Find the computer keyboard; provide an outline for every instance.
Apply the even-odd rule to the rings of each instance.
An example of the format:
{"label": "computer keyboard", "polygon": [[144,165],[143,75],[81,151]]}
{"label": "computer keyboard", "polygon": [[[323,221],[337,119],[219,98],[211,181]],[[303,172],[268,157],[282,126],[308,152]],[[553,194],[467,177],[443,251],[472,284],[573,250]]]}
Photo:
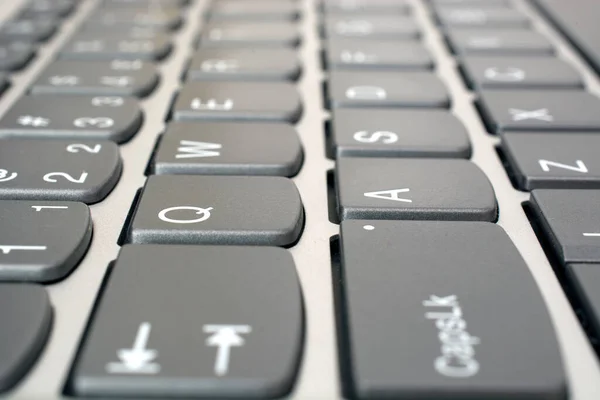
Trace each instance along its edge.
{"label": "computer keyboard", "polygon": [[600,326],[600,160],[600,78],[600,2],[582,0],[18,0],[0,7],[0,397],[14,400],[227,398],[258,399],[448,399],[597,400],[600,396],[599,332]]}

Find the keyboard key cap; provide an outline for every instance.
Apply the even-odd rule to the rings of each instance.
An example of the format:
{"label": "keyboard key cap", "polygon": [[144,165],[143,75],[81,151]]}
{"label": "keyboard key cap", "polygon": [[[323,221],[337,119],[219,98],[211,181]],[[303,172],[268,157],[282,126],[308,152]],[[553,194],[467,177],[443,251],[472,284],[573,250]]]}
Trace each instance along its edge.
{"label": "keyboard key cap", "polygon": [[[195,398],[276,398],[286,395],[292,389],[300,360],[304,329],[302,297],[293,259],[286,250],[273,248],[205,246],[169,246],[146,245],[124,247],[110,276],[84,343],[72,377],[72,390],[76,396]],[[140,352],[131,347],[133,342],[145,344]]]}
{"label": "keyboard key cap", "polygon": [[250,2],[243,0],[221,0],[214,3],[207,13],[211,20],[251,20],[262,21],[285,20],[295,20],[299,18],[300,12],[298,5],[293,2],[286,2],[264,1],[257,0]]}
{"label": "keyboard key cap", "polygon": [[84,61],[56,60],[38,77],[31,89],[32,94],[74,94],[106,96],[137,96],[142,97],[150,94],[157,85],[159,80],[159,76],[154,65],[140,60]]}
{"label": "keyboard key cap", "polygon": [[445,27],[462,28],[512,28],[527,27],[530,23],[527,17],[519,11],[510,8],[502,7],[493,8],[489,7],[438,7],[436,11],[437,20]]}
{"label": "keyboard key cap", "polygon": [[45,345],[52,327],[53,313],[52,307],[46,291],[42,286],[27,284],[0,284],[0,317],[5,328],[1,330],[0,341],[0,391],[4,392],[17,384],[30,369],[37,359]]}
{"label": "keyboard key cap", "polygon": [[565,263],[592,262],[600,262],[600,234],[599,230],[600,222],[600,214],[597,209],[600,199],[600,190],[571,190],[539,189],[532,191],[531,204],[535,216],[560,260]]}
{"label": "keyboard key cap", "polygon": [[377,40],[349,39],[337,38],[328,40],[326,53],[326,63],[328,68],[355,69],[396,69],[400,70],[409,69],[432,69],[434,64],[433,58],[428,50],[421,44],[417,42],[407,41]]}
{"label": "keyboard key cap", "polygon": [[517,89],[560,89],[569,88],[574,89],[583,87],[583,83],[579,74],[572,66],[557,58],[545,57],[479,57],[470,56],[462,59],[461,69],[467,83],[471,89],[486,88]]}
{"label": "keyboard key cap", "polygon": [[64,59],[85,60],[97,61],[98,60],[112,60],[116,59],[129,60],[147,60],[154,61],[163,59],[169,54],[172,48],[171,40],[168,35],[163,34],[155,36],[151,38],[138,39],[119,34],[103,33],[82,32],[73,37],[60,51],[59,57]]}
{"label": "keyboard key cap", "polygon": [[72,202],[22,201],[0,201],[0,218],[3,222],[0,232],[0,281],[23,281],[52,282],[62,279],[72,271],[86,253],[92,237],[92,222],[89,208],[85,204]]}
{"label": "keyboard key cap", "polygon": [[600,269],[598,264],[571,264],[566,266],[566,274],[569,284],[582,307],[587,325],[591,327],[594,334],[600,333],[600,293],[597,288],[600,286]]}
{"label": "keyboard key cap", "polygon": [[23,42],[17,42],[15,43],[0,43],[0,71],[16,71],[23,68],[33,59],[35,52],[33,45]]}
{"label": "keyboard key cap", "polygon": [[154,7],[165,8],[182,7],[186,6],[189,2],[189,0],[103,0],[99,3],[101,7],[112,8],[123,8],[121,7],[130,8],[135,8]]}
{"label": "keyboard key cap", "polygon": [[497,207],[493,189],[484,173],[474,164],[465,160],[341,158],[337,161],[336,176],[338,211],[341,220],[348,219],[471,220],[494,221],[497,216]]}
{"label": "keyboard key cap", "polygon": [[301,198],[293,182],[287,178],[275,177],[167,176],[151,176],[148,180],[128,233],[129,242],[139,244],[151,243],[172,244],[264,245],[287,246],[297,241],[302,230],[304,217]]}
{"label": "keyboard key cap", "polygon": [[428,0],[435,6],[487,6],[498,7],[505,6],[509,4],[509,0]]}
{"label": "keyboard key cap", "polygon": [[459,54],[496,55],[533,56],[545,56],[554,54],[554,49],[550,41],[539,33],[532,30],[520,29],[509,30],[505,29],[446,29],[447,40],[454,53]]}
{"label": "keyboard key cap", "polygon": [[81,139],[108,139],[121,143],[127,141],[136,134],[142,123],[143,117],[137,100],[131,98],[111,96],[83,97],[85,96],[60,96],[40,95],[36,96],[26,96],[17,101],[7,113],[0,120],[0,137],[66,138]]}
{"label": "keyboard key cap", "polygon": [[207,123],[193,122],[173,122],[168,127],[160,142],[157,152],[152,161],[152,169],[154,174],[173,174],[248,175],[274,175],[291,177],[297,174],[302,164],[303,156],[302,147],[298,136],[293,126],[286,124]]}
{"label": "keyboard key cap", "polygon": [[348,14],[356,15],[381,14],[408,14],[410,11],[410,7],[406,1],[400,0],[355,0],[351,1],[345,0],[323,0],[321,6],[324,12],[329,15]]}
{"label": "keyboard key cap", "polygon": [[445,111],[429,110],[377,110],[333,109],[331,131],[334,153],[338,157],[354,156],[359,157],[445,157],[466,158],[470,157],[471,148],[467,131],[457,118]]}
{"label": "keyboard key cap", "polygon": [[122,166],[117,145],[111,142],[103,141],[29,140],[5,139],[0,141],[0,200],[40,200],[77,201],[89,204],[100,202],[111,192],[120,177]]}
{"label": "keyboard key cap", "polygon": [[270,121],[288,121],[293,122],[299,119],[302,112],[302,104],[296,87],[288,83],[249,83],[227,82],[187,82],[177,97],[172,113],[175,120],[196,120],[200,119],[221,120]]}
{"label": "keyboard key cap", "polygon": [[76,4],[76,0],[29,0],[21,11],[20,16],[22,18],[63,18],[70,14],[75,8]]}
{"label": "keyboard key cap", "polygon": [[115,9],[105,8],[100,8],[92,14],[90,16],[87,21],[87,25],[96,25],[104,29],[109,30],[116,26],[123,25],[128,27],[135,26],[145,28],[150,28],[165,31],[175,30],[181,25],[182,21],[180,10],[176,8],[169,9],[161,7],[155,7],[149,6],[147,7]]}
{"label": "keyboard key cap", "polygon": [[390,39],[394,40],[403,39],[416,39],[421,35],[417,22],[411,17],[399,16],[395,15],[373,16],[336,16],[328,16],[324,18],[323,29],[324,36],[328,38],[342,37],[351,38]]}
{"label": "keyboard key cap", "polygon": [[223,46],[246,47],[295,47],[299,45],[300,41],[300,34],[298,26],[292,23],[284,22],[255,23],[243,22],[228,23],[220,22],[206,25],[200,38],[200,45],[203,47],[219,47]]}
{"label": "keyboard key cap", "polygon": [[187,80],[254,80],[258,81],[279,80],[296,80],[301,72],[301,67],[297,52],[291,49],[283,48],[270,49],[266,48],[249,49],[243,48],[201,48],[194,54],[187,72]]}
{"label": "keyboard key cap", "polygon": [[554,329],[536,283],[522,258],[502,228],[491,223],[461,222],[375,221],[343,221],[341,228],[341,270],[334,278],[342,309],[338,310],[343,357],[340,362],[347,389],[361,399],[387,398],[402,399],[567,399],[566,381]]}
{"label": "keyboard key cap", "polygon": [[330,108],[343,107],[437,107],[444,108],[449,107],[450,99],[446,88],[440,79],[434,74],[427,72],[406,72],[402,73],[373,71],[368,72],[331,71],[328,87],[328,104]]}
{"label": "keyboard key cap", "polygon": [[0,39],[14,41],[39,42],[48,40],[57,31],[57,20],[45,18],[43,19],[20,19],[3,22],[0,26]]}
{"label": "keyboard key cap", "polygon": [[490,133],[500,133],[506,131],[577,131],[600,130],[600,99],[584,91],[568,90],[553,91],[547,90],[510,91],[506,90],[482,91],[477,104]]}
{"label": "keyboard key cap", "polygon": [[600,137],[593,134],[566,133],[560,134],[528,133],[505,133],[502,138],[502,147],[520,189],[529,190],[541,188],[551,188],[578,189],[593,188],[600,189],[600,163],[597,156],[597,150],[600,146]]}

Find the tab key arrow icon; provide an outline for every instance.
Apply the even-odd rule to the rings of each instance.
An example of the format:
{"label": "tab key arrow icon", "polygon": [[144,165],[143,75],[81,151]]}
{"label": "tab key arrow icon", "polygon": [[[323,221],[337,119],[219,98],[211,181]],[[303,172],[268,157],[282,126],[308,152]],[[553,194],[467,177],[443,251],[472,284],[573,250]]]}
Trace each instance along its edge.
{"label": "tab key arrow icon", "polygon": [[147,344],[151,329],[151,323],[145,322],[139,326],[135,340],[132,348],[125,348],[117,351],[117,355],[120,361],[107,364],[106,368],[108,373],[115,374],[157,374],[160,370],[160,365],[152,362],[156,359],[158,354],[157,350],[147,349]]}
{"label": "tab key arrow icon", "polygon": [[245,343],[245,339],[239,334],[246,334],[251,332],[251,327],[247,325],[204,325],[204,333],[215,333],[206,339],[206,345],[212,347],[217,347],[217,353],[214,368],[215,375],[219,376],[223,376],[227,375],[229,369],[230,353],[232,347],[242,347]]}

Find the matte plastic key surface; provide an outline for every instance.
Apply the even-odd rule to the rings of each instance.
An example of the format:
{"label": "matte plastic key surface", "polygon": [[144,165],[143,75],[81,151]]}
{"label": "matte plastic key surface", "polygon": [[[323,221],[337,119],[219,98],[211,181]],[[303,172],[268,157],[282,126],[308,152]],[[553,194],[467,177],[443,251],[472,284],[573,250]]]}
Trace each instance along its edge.
{"label": "matte plastic key surface", "polygon": [[13,104],[0,120],[0,137],[39,138],[107,139],[121,143],[128,140],[136,134],[142,123],[143,117],[138,101],[132,98],[115,96],[67,96],[37,95],[35,96],[25,96]]}
{"label": "matte plastic key surface", "polygon": [[341,346],[340,366],[347,396],[359,399],[418,399],[429,400],[482,399],[565,400],[567,396],[563,365],[553,327],[538,288],[521,256],[504,231],[498,225],[476,222],[388,221],[342,221],[341,230],[341,267],[334,270],[339,319],[338,330]]}
{"label": "matte plastic key surface", "polygon": [[137,244],[157,243],[162,244],[198,244],[287,246],[296,242],[300,236],[304,221],[302,201],[297,189],[292,181],[286,178],[278,177],[208,176],[161,176],[150,176],[143,190],[128,232],[128,241]]}
{"label": "matte plastic key surface", "polygon": [[15,42],[3,41],[0,37],[0,71],[15,71],[24,68],[33,58],[35,54],[34,44],[24,42]]}
{"label": "matte plastic key surface", "polygon": [[295,47],[299,45],[301,40],[299,28],[296,24],[288,22],[270,22],[262,23],[240,22],[212,22],[205,26],[199,39],[199,45],[202,47],[221,47],[225,46],[232,47]]}
{"label": "matte plastic key surface", "polygon": [[291,2],[263,0],[256,0],[249,2],[245,0],[220,0],[213,3],[207,13],[209,18],[214,21],[228,20],[245,21],[260,21],[295,20],[300,17],[300,10],[298,4]]}
{"label": "matte plastic key surface", "polygon": [[85,254],[91,242],[92,234],[92,222],[89,208],[85,204],[73,202],[23,201],[0,200],[0,281],[19,281],[52,282],[62,279],[72,271]]}
{"label": "matte plastic key surface", "polygon": [[125,32],[119,33],[84,31],[73,36],[64,46],[59,53],[59,58],[75,60],[91,60],[91,61],[120,59],[127,60],[138,60],[154,61],[161,60],[167,56],[171,51],[173,46],[169,35],[163,33],[154,35],[149,38],[138,38]]}
{"label": "matte plastic key surface", "polygon": [[349,14],[363,16],[361,15],[376,14],[409,14],[411,9],[408,2],[404,0],[355,0],[351,1],[345,0],[322,0],[320,6],[324,13],[330,15],[336,15],[340,14],[344,15]]}
{"label": "matte plastic key surface", "polygon": [[548,56],[554,54],[554,49],[549,40],[540,33],[529,29],[446,29],[447,40],[453,52],[460,55],[465,54],[492,55],[507,55],[536,57],[541,56]]}
{"label": "matte plastic key surface", "polygon": [[0,391],[4,392],[16,385],[26,374],[30,370],[42,351],[50,334],[53,320],[53,310],[47,293],[44,287],[30,284],[9,284],[1,283],[0,288],[0,317],[3,322],[3,327],[0,331]]}
{"label": "matte plastic key surface", "polygon": [[80,352],[68,390],[75,396],[155,398],[207,398],[248,399],[279,398],[289,393],[293,386],[300,361],[304,334],[302,297],[293,259],[285,249],[260,247],[184,246],[133,245],[123,248],[110,275]]}
{"label": "matte plastic key surface", "polygon": [[443,6],[436,9],[437,20],[445,27],[476,28],[514,28],[527,27],[530,22],[526,16],[519,11],[515,9],[504,7],[463,7]]}
{"label": "matte plastic key surface", "polygon": [[145,7],[116,9],[104,8],[99,8],[89,16],[87,23],[91,25],[96,25],[108,31],[113,27],[117,27],[120,25],[146,27],[166,31],[170,31],[178,28],[182,22],[181,12],[179,8],[154,7],[150,5]]}
{"label": "matte plastic key surface", "polygon": [[190,175],[199,174],[222,175],[262,175],[293,176],[297,174],[302,164],[303,156],[302,146],[297,133],[292,125],[272,123],[268,124],[258,123],[248,124],[244,123],[172,122],[168,127],[153,158],[151,167],[154,174],[181,174]]}
{"label": "matte plastic key surface", "polygon": [[58,21],[46,18],[41,19],[35,18],[28,18],[26,19],[17,19],[3,22],[0,25],[0,39],[7,39],[15,41],[38,42],[45,41],[52,37],[57,30]]}
{"label": "matte plastic key surface", "polygon": [[380,39],[404,40],[418,38],[421,34],[418,24],[412,16],[392,15],[379,15],[375,16],[369,15],[331,15],[324,18],[323,23],[322,32],[326,38],[344,37],[349,38]]}
{"label": "matte plastic key surface", "polygon": [[0,200],[41,200],[78,201],[90,204],[103,200],[115,186],[120,177],[122,165],[117,145],[109,141],[69,140],[0,139]]}
{"label": "matte plastic key surface", "polygon": [[392,219],[415,220],[469,220],[495,221],[498,213],[494,190],[484,173],[474,164],[466,160],[353,158],[343,157],[337,160],[336,175],[336,184],[339,219]]}

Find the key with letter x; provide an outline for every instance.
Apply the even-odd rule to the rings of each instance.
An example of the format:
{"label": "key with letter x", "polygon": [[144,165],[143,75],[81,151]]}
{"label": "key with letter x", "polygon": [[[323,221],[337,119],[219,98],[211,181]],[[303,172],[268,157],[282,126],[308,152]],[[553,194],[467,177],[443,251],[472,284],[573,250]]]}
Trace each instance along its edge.
{"label": "key with letter x", "polygon": [[498,134],[504,131],[577,131],[600,130],[600,99],[584,91],[572,90],[550,91],[546,90],[526,91],[492,90],[494,91],[482,91],[477,104],[489,131]]}

